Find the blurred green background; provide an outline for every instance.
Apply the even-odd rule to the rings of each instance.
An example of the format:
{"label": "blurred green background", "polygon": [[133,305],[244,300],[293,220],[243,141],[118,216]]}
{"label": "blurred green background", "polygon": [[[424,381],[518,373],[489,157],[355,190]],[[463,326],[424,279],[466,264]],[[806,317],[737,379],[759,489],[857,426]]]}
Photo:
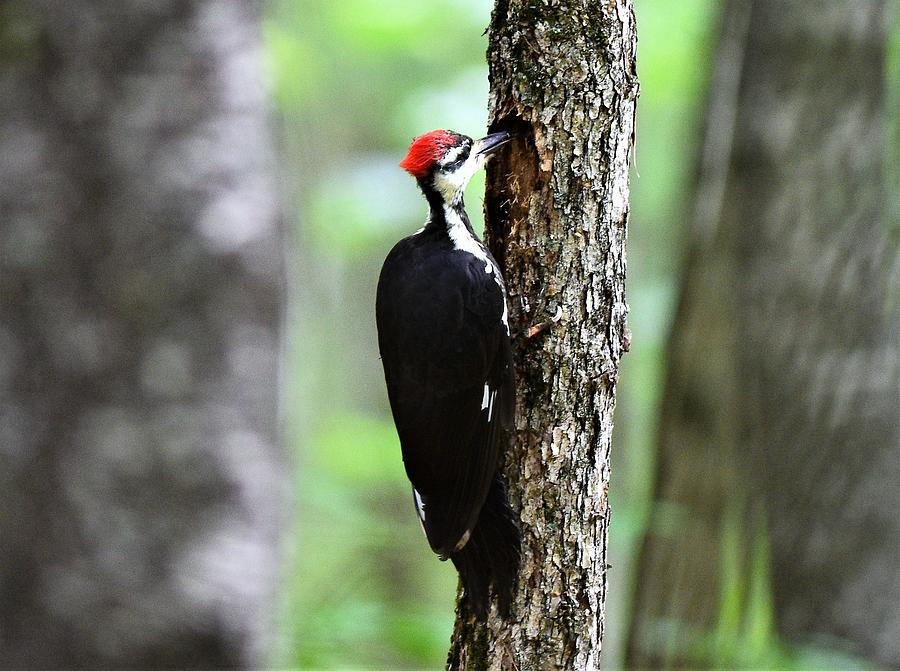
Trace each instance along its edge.
{"label": "blurred green background", "polygon": [[[343,0],[287,0],[271,4],[264,28],[286,163],[294,168],[285,177],[296,247],[289,260],[295,299],[290,311],[291,334],[287,382],[288,441],[297,464],[295,533],[289,549],[275,666],[302,668],[442,668],[453,624],[456,577],[451,564],[437,561],[424,540],[415,517],[384,390],[374,327],[374,290],[381,263],[395,241],[420,227],[427,211],[412,179],[396,166],[413,136],[435,128],[450,128],[473,136],[484,132],[487,124],[486,30],[492,5],[491,0]],[[640,97],[628,254],[628,295],[633,343],[620,378],[613,460],[610,594],[604,660],[608,669],[620,666],[628,607],[630,566],[647,514],[651,483],[656,410],[663,371],[663,348],[673,306],[681,240],[686,221],[719,5],[715,0],[636,0]],[[468,187],[467,202],[475,229],[482,230],[483,173]]]}

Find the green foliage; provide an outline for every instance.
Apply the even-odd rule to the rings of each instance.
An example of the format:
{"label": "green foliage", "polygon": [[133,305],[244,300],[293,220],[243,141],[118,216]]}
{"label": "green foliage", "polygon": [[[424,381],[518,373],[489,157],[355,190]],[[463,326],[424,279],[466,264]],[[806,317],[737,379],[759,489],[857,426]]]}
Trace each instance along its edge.
{"label": "green foliage", "polygon": [[[452,623],[455,576],[451,566],[437,562],[426,546],[411,508],[411,497],[392,424],[385,418],[348,413],[331,415],[321,430],[310,438],[306,461],[301,466],[297,489],[299,522],[286,593],[284,619],[287,630],[277,664],[294,668],[343,668],[365,661],[367,668],[411,668],[434,664],[442,658]],[[443,600],[434,597],[443,592]]]}
{"label": "green foliage", "polygon": [[371,417],[347,413],[343,415],[334,414],[331,418],[332,422],[312,439],[315,444],[327,445],[328,449],[315,453],[310,468],[328,473],[348,486],[357,487],[374,482],[405,488],[407,482],[399,456],[399,443],[393,425],[382,417]]}
{"label": "green foliage", "polygon": [[[701,665],[740,669],[750,668],[807,671],[822,669],[870,669],[869,663],[841,651],[837,641],[833,649],[791,646],[781,641],[776,631],[771,583],[770,552],[765,517],[761,510],[749,515],[751,522],[749,526],[744,521],[748,514],[744,509],[745,501],[733,500],[722,521],[722,543],[720,573],[719,616],[714,631],[702,633],[696,638],[693,657]],[[746,545],[750,543],[749,555]]]}

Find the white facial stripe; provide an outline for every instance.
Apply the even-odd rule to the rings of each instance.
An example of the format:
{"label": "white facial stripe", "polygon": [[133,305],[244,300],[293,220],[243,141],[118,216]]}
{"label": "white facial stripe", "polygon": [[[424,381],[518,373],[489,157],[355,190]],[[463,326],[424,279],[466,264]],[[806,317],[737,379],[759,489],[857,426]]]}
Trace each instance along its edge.
{"label": "white facial stripe", "polygon": [[450,150],[441,160],[441,165],[448,165],[454,162],[459,157],[462,152],[466,147],[465,145],[461,145]]}
{"label": "white facial stripe", "polygon": [[489,397],[490,391],[489,386],[486,382],[484,388],[484,392],[481,407],[482,410],[489,408]]}
{"label": "white facial stripe", "polygon": [[480,260],[487,265],[489,260],[483,246],[470,232],[460,216],[455,209],[450,206],[445,204],[443,208],[449,237],[450,237],[456,250],[466,251],[475,256]]}
{"label": "white facial stripe", "polygon": [[483,165],[485,158],[485,154],[470,154],[463,164],[456,170],[448,174],[438,169],[434,174],[433,183],[435,188],[441,195],[446,203],[456,203],[472,177]]}
{"label": "white facial stripe", "polygon": [[487,421],[490,422],[492,421],[492,412],[495,398],[497,393],[496,391],[492,391],[490,395],[490,399],[488,409],[488,414]]}

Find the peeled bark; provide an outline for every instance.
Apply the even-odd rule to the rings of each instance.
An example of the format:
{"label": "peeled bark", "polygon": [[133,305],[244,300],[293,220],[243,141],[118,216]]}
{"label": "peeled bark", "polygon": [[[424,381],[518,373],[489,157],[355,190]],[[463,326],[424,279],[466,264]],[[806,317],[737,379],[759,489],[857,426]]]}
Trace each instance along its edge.
{"label": "peeled bark", "polygon": [[262,663],[270,623],[281,519],[282,463],[277,424],[277,362],[283,293],[280,226],[274,188],[256,5],[237,0],[143,0],[40,2],[0,2],[0,397],[0,668],[251,668]]}
{"label": "peeled bark", "polygon": [[[900,540],[900,313],[898,309],[898,239],[886,217],[885,142],[885,3],[866,0],[840,2],[756,0],[752,2],[729,2],[711,95],[709,123],[682,297],[670,342],[669,370],[662,418],[654,516],[642,555],[628,660],[635,667],[730,665],[746,640],[752,589],[771,590],[775,626],[782,636],[797,643],[829,645],[891,665],[900,665],[900,580],[895,559]],[[768,563],[771,576],[757,570]]]}
{"label": "peeled bark", "polygon": [[504,622],[494,613],[484,626],[458,614],[448,665],[452,669],[597,669],[604,623],[607,569],[609,454],[618,365],[628,346],[624,292],[629,153],[631,149],[638,84],[635,72],[635,29],[631,3],[576,0],[549,5],[535,0],[500,0],[494,10],[490,31],[491,131],[511,130],[521,138],[489,165],[486,202],[487,240],[507,280],[511,324],[518,339],[515,357],[518,380],[518,404],[515,435],[510,437],[505,469],[512,506],[519,514],[523,537],[523,563],[511,618]]}

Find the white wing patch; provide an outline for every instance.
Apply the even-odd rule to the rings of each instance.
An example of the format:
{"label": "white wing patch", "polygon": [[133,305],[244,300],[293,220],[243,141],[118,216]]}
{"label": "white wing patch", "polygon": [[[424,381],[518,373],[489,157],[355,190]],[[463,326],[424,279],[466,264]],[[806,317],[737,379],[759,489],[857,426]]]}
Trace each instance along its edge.
{"label": "white wing patch", "polygon": [[481,410],[488,410],[488,415],[487,420],[489,423],[492,419],[492,413],[494,401],[498,391],[490,389],[489,384],[485,382],[481,408]]}
{"label": "white wing patch", "polygon": [[[483,166],[486,156],[483,154],[471,154],[459,168],[452,172],[446,172],[439,170],[434,174],[433,183],[434,187],[442,196],[446,203],[458,203],[467,185],[473,176]],[[450,151],[443,160],[443,165],[447,165],[457,159],[464,147],[460,147]]]}
{"label": "white wing patch", "polygon": [[425,506],[423,501],[420,495],[417,490],[413,487],[414,498],[416,509],[421,522],[424,523],[425,519]]}
{"label": "white wing patch", "polygon": [[463,535],[459,541],[454,548],[454,553],[460,550],[466,545],[470,538],[471,533],[471,529],[468,529]]}

